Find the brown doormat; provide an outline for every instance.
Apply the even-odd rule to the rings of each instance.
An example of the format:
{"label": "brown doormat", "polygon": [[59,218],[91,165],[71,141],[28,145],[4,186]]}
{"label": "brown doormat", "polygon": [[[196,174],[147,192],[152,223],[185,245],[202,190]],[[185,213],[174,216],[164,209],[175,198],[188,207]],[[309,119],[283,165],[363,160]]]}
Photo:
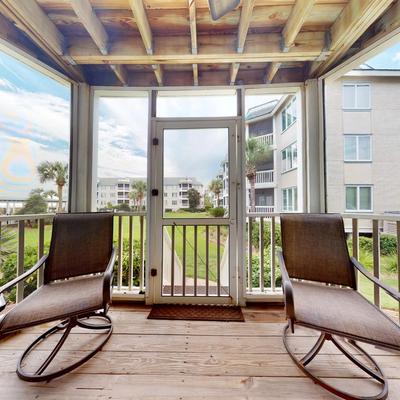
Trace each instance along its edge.
{"label": "brown doormat", "polygon": [[209,321],[238,322],[245,322],[245,320],[241,308],[238,306],[227,306],[205,305],[177,305],[162,304],[158,305],[153,305],[150,313],[147,318],[150,319],[175,320],[186,320]]}

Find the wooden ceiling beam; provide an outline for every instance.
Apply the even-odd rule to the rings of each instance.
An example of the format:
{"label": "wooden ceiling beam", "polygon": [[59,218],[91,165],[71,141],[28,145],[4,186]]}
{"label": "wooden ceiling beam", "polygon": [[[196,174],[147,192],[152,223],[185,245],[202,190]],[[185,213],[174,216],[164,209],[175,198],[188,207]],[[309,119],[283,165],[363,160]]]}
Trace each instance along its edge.
{"label": "wooden ceiling beam", "polygon": [[[189,14],[189,19],[191,38],[191,50],[192,54],[196,54],[198,53],[197,44],[197,34],[196,11],[196,0],[188,0]],[[199,85],[198,78],[198,66],[197,64],[193,64],[193,81],[195,86]]]}
{"label": "wooden ceiling beam", "polygon": [[371,25],[372,23],[376,21],[393,2],[393,0],[372,0],[368,1],[362,0],[350,0],[329,31],[330,41],[330,47],[329,45],[330,55],[323,61],[314,63],[311,67],[311,75],[320,75],[326,72],[335,63],[339,61],[351,47]]}
{"label": "wooden ceiling beam", "polygon": [[272,83],[273,80],[276,74],[281,66],[281,63],[276,62],[272,62],[267,69],[266,74],[265,83]]}
{"label": "wooden ceiling beam", "polygon": [[[108,55],[108,49],[110,45],[108,35],[102,23],[93,10],[89,0],[69,0],[74,11],[94,42],[97,46],[102,55]],[[122,65],[110,65],[110,67],[116,76],[123,85],[127,86],[127,73]]]}
{"label": "wooden ceiling beam", "polygon": [[[303,25],[305,21],[309,15],[315,3],[315,0],[297,0],[293,7],[284,28],[282,32],[282,52],[289,52],[294,45],[296,39],[300,32]],[[265,79],[266,83],[272,83],[275,76],[282,64],[278,62],[272,62],[267,69]]]}
{"label": "wooden ceiling beam", "polygon": [[[255,0],[250,0],[242,2],[241,11],[238,29],[237,46],[237,53],[243,53],[248,32],[252,16],[253,8],[254,8]],[[235,85],[237,74],[240,68],[240,63],[235,63],[231,64],[230,83],[231,85]]]}
{"label": "wooden ceiling beam", "polygon": [[281,34],[254,34],[248,35],[245,52],[239,54],[235,50],[236,35],[199,35],[198,39],[200,51],[196,54],[190,54],[190,36],[159,36],[154,38],[156,54],[148,55],[144,50],[142,45],[130,37],[122,37],[115,42],[107,55],[101,54],[90,38],[70,38],[69,55],[78,64],[191,64],[209,63],[264,62],[313,61],[319,56],[324,45],[325,32],[301,32],[298,36],[295,47],[288,54],[281,51],[280,42]]}
{"label": "wooden ceiling beam", "polygon": [[[153,55],[153,37],[151,29],[144,6],[143,0],[129,0],[129,4],[133,13],[137,27],[140,33],[146,52],[149,56]],[[156,63],[153,68],[157,81],[161,87],[162,83],[162,67]]]}
{"label": "wooden ceiling beam", "polygon": [[75,64],[66,52],[66,40],[62,34],[55,25],[37,3],[36,0],[2,0],[1,7],[5,9],[5,13],[14,23],[22,31],[31,39],[33,43],[46,53],[54,63],[58,65],[62,71],[76,81],[84,82],[85,78],[80,67],[72,64]]}
{"label": "wooden ceiling beam", "polygon": [[305,21],[308,17],[315,3],[315,0],[297,0],[292,9],[291,12],[282,32],[282,45],[283,51],[289,51],[294,44],[295,40],[301,29]]}

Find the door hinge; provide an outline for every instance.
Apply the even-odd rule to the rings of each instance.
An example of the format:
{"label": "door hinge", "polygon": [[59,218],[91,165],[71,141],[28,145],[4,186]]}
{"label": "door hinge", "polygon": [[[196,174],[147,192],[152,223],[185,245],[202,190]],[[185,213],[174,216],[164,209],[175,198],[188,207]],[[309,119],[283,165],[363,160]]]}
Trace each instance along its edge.
{"label": "door hinge", "polygon": [[159,192],[158,189],[152,189],[151,192],[152,196],[158,196]]}
{"label": "door hinge", "polygon": [[157,270],[156,268],[152,268],[150,272],[151,277],[153,277],[157,276]]}
{"label": "door hinge", "polygon": [[159,139],[157,138],[153,138],[152,140],[152,144],[155,146],[157,146],[159,143]]}

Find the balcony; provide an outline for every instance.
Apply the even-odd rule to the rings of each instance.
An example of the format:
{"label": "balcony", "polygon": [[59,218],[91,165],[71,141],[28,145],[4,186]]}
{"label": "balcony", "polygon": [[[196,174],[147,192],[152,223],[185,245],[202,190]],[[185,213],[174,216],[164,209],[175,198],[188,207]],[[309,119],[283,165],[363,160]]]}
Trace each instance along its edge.
{"label": "balcony", "polygon": [[261,135],[254,138],[259,141],[264,145],[267,146],[274,146],[274,134],[272,133],[269,134]]}
{"label": "balcony", "polygon": [[256,176],[255,188],[267,188],[274,187],[276,183],[274,180],[275,172],[274,170],[264,170],[260,171],[257,171]]}

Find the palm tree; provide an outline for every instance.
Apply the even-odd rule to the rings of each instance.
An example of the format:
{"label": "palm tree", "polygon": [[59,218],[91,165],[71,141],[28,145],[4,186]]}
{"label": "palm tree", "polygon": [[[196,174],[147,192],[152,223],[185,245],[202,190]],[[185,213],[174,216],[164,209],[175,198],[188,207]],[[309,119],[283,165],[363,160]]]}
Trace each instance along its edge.
{"label": "palm tree", "polygon": [[132,191],[129,193],[129,197],[133,202],[133,207],[134,211],[136,209],[137,211],[138,201],[138,196],[136,191]]}
{"label": "palm tree", "polygon": [[217,198],[217,207],[219,207],[219,197],[221,192],[223,188],[223,183],[222,179],[218,178],[214,178],[209,185],[209,190],[214,193],[214,194]]}
{"label": "palm tree", "polygon": [[266,145],[254,138],[249,138],[246,143],[245,159],[246,157],[245,172],[246,176],[250,184],[250,211],[255,213],[255,183],[256,179],[257,165],[265,161],[268,157],[271,151],[268,145]]}
{"label": "palm tree", "polygon": [[53,162],[45,161],[38,165],[37,169],[41,183],[45,183],[47,181],[54,181],[57,186],[58,208],[58,212],[63,212],[62,208],[63,200],[62,192],[68,178],[68,165],[57,161]]}
{"label": "palm tree", "polygon": [[134,199],[136,198],[137,201],[139,206],[139,211],[142,210],[142,206],[143,200],[146,194],[147,188],[146,182],[142,181],[137,181],[132,184],[132,188],[133,190],[130,195],[131,198]]}

